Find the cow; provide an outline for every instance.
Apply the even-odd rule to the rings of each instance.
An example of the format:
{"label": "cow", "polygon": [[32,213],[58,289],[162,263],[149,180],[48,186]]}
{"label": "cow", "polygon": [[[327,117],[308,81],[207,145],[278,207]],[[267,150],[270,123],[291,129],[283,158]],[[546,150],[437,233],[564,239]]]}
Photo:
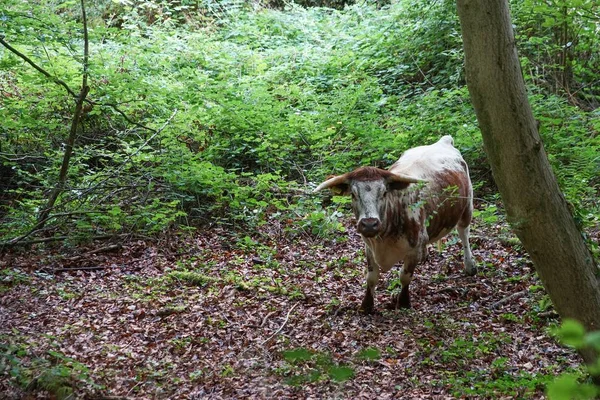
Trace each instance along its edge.
{"label": "cow", "polygon": [[339,195],[351,195],[352,210],[356,218],[356,229],[364,241],[367,261],[366,274],[366,292],[360,308],[365,313],[371,313],[374,308],[375,289],[381,273],[387,273],[398,261],[403,261],[400,279],[402,286],[400,293],[392,298],[393,309],[411,307],[409,288],[416,266],[427,258],[427,244],[440,240],[456,227],[464,249],[464,270],[467,275],[474,275],[476,270],[469,244],[469,230],[473,209],[473,192],[467,164],[454,146],[453,138],[447,134],[434,144],[409,149],[387,170],[371,167],[362,167],[343,175],[331,177],[316,187],[314,193],[327,188]]}

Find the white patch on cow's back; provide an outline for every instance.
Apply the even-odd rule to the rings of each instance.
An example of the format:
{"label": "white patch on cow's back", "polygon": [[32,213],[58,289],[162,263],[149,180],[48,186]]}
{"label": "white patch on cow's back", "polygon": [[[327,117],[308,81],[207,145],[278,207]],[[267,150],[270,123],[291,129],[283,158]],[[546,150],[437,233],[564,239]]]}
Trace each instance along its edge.
{"label": "white patch on cow's back", "polygon": [[393,173],[399,173],[413,176],[420,179],[429,180],[438,172],[442,170],[447,170],[464,171],[464,161],[459,151],[453,147],[453,138],[448,135],[443,137],[437,142],[431,145],[421,146],[407,150],[392,166],[389,171]]}

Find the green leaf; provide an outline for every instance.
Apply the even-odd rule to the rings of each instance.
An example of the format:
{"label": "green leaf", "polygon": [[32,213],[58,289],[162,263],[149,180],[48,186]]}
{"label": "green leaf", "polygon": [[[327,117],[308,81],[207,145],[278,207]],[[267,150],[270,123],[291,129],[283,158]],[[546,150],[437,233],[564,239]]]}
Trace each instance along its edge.
{"label": "green leaf", "polygon": [[548,385],[547,390],[547,395],[549,400],[570,400],[573,392],[577,390],[577,377],[570,375],[563,375]]}
{"label": "green leaf", "polygon": [[575,320],[571,319],[565,319],[562,324],[555,332],[555,333],[559,338],[561,342],[567,345],[572,347],[579,348],[584,345],[585,329],[582,324]]}
{"label": "green leaf", "polygon": [[547,395],[549,400],[567,400],[578,399],[582,400],[587,399],[593,399],[599,392],[595,386],[588,384],[582,384],[577,381],[577,377],[575,375],[565,374],[556,379],[556,380],[548,385],[547,390]]}
{"label": "green leaf", "polygon": [[308,350],[304,348],[299,348],[283,352],[283,356],[285,360],[291,363],[298,362],[307,361],[311,359],[313,354]]}
{"label": "green leaf", "polygon": [[584,343],[586,346],[590,346],[594,348],[599,351],[600,351],[600,331],[595,331],[587,334],[584,339]]}
{"label": "green leaf", "polygon": [[352,368],[345,366],[336,366],[329,368],[328,373],[329,377],[333,380],[337,382],[343,382],[350,379],[354,376],[354,371]]}
{"label": "green leaf", "polygon": [[376,361],[380,359],[381,358],[381,354],[379,350],[375,348],[365,348],[367,349],[363,349],[357,354],[357,358],[368,361]]}

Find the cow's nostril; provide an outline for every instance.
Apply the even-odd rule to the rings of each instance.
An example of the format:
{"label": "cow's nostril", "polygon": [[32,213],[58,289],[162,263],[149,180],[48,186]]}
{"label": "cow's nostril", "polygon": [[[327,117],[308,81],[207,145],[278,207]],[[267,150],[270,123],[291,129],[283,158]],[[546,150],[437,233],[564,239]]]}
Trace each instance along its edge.
{"label": "cow's nostril", "polygon": [[380,225],[380,221],[376,218],[365,218],[360,220],[359,225],[359,230],[362,231],[368,231],[372,232],[378,230]]}

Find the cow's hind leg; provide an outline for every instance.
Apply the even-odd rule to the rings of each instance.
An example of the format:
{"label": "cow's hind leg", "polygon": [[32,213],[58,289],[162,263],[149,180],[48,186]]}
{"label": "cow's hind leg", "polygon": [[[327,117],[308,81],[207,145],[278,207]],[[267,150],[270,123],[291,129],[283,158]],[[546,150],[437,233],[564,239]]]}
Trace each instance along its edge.
{"label": "cow's hind leg", "polygon": [[367,284],[365,296],[362,302],[360,309],[363,313],[369,314],[373,311],[374,307],[374,303],[375,291],[379,278],[379,267],[375,261],[371,251],[367,246],[365,250],[366,252],[367,259],[366,278]]}
{"label": "cow's hind leg", "polygon": [[472,255],[469,242],[469,234],[470,230],[469,226],[471,219],[471,210],[467,210],[459,222],[457,226],[457,230],[460,238],[463,245],[464,257],[464,261],[465,273],[470,276],[475,275],[477,271]]}

